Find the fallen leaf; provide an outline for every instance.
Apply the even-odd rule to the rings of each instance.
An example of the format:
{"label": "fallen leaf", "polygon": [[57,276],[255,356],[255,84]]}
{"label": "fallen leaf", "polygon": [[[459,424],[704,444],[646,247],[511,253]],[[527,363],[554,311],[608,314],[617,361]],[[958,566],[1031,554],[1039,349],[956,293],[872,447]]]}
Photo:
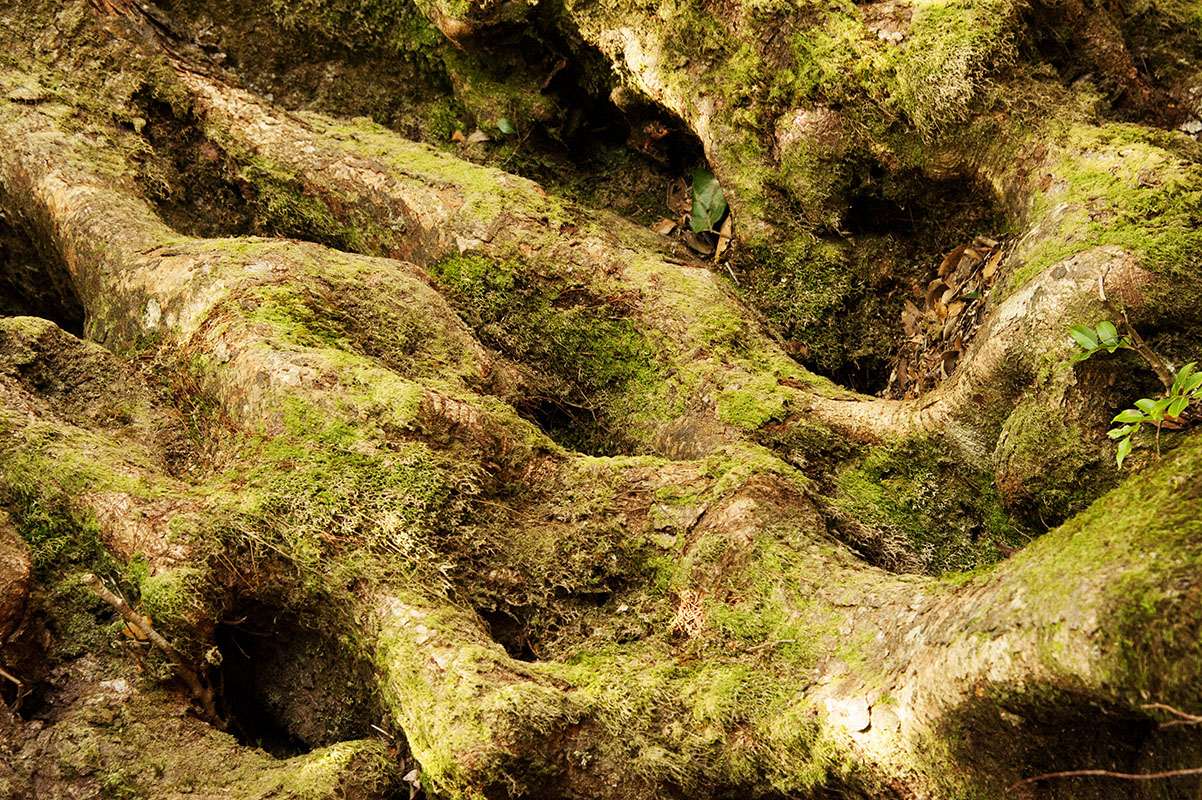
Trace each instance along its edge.
{"label": "fallen leaf", "polygon": [[931,281],[927,288],[925,302],[928,310],[934,309],[939,300],[948,288],[947,284],[941,279],[938,278]]}
{"label": "fallen leaf", "polygon": [[491,141],[492,139],[488,134],[481,130],[478,129],[468,136],[465,143],[469,145]]}
{"label": "fallen leaf", "polygon": [[652,226],[652,230],[660,234],[665,235],[671,234],[677,227],[676,221],[664,218]]}
{"label": "fallen leaf", "polygon": [[687,214],[691,209],[691,199],[689,195],[689,188],[684,180],[679,178],[668,185],[666,192],[666,204],[669,210],[677,214]]}
{"label": "fallen leaf", "polygon": [[944,258],[938,270],[938,277],[943,278],[950,274],[959,264],[962,256],[968,245],[960,245],[948,253]]}
{"label": "fallen leaf", "polygon": [[714,255],[715,261],[725,252],[728,247],[732,237],[732,218],[730,214],[727,214],[721,226]]}
{"label": "fallen leaf", "polygon": [[715,234],[708,231],[698,231],[686,230],[684,233],[684,239],[689,248],[703,257],[707,257],[713,254],[715,250],[716,244]]}
{"label": "fallen leaf", "polygon": [[943,353],[941,357],[941,369],[945,378],[951,375],[954,370],[960,354],[960,350],[948,350]]}
{"label": "fallen leaf", "polygon": [[986,282],[991,281],[997,270],[1002,259],[1002,250],[998,249],[993,251],[987,260],[982,272],[982,277]]}
{"label": "fallen leaf", "polygon": [[451,141],[455,143],[462,143],[465,139],[465,135],[462,130],[456,129],[451,137]]}

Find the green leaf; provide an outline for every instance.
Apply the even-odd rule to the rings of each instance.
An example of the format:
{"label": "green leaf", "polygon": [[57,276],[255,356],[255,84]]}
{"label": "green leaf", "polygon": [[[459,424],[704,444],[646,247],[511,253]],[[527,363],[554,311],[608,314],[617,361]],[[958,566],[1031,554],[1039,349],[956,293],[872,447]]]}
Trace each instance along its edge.
{"label": "green leaf", "polygon": [[696,170],[693,177],[693,204],[689,227],[695,232],[715,230],[728,209],[720,184],[712,173],[706,170]]}
{"label": "green leaf", "polygon": [[1147,398],[1141,398],[1135,401],[1134,405],[1146,414],[1150,415],[1154,413],[1157,403],[1155,400]]}
{"label": "green leaf", "polygon": [[507,118],[503,117],[497,120],[497,126],[500,132],[509,135],[516,134],[516,129],[512,122]]}
{"label": "green leaf", "polygon": [[1191,376],[1184,386],[1183,394],[1189,394],[1195,392],[1200,387],[1202,387],[1202,373],[1198,373]]}
{"label": "green leaf", "polygon": [[1095,350],[1098,346],[1098,341],[1093,331],[1085,326],[1075,325],[1070,328],[1070,336],[1083,348],[1090,351]]}
{"label": "green leaf", "polygon": [[1100,343],[1109,345],[1117,340],[1117,331],[1114,325],[1106,320],[1097,324],[1097,335]]}
{"label": "green leaf", "polygon": [[1176,376],[1170,393],[1176,395],[1182,392],[1196,366],[1197,362],[1190,362],[1181,368],[1178,372]]}
{"label": "green leaf", "polygon": [[1173,399],[1168,408],[1166,414],[1167,417],[1178,417],[1185,409],[1189,405],[1190,397],[1182,396]]}
{"label": "green leaf", "polygon": [[1148,421],[1148,417],[1143,413],[1135,409],[1128,409],[1121,412],[1113,418],[1112,423],[1140,423]]}
{"label": "green leaf", "polygon": [[1118,349],[1131,349],[1131,343],[1129,337],[1124,337],[1118,341],[1105,346],[1109,353],[1113,353]]}
{"label": "green leaf", "polygon": [[1121,468],[1124,460],[1130,453],[1132,449],[1131,439],[1129,437],[1121,440],[1118,444],[1116,455],[1117,466]]}
{"label": "green leaf", "polygon": [[1112,429],[1107,432],[1110,439],[1117,439],[1131,434],[1136,430],[1138,426],[1128,424],[1121,427]]}

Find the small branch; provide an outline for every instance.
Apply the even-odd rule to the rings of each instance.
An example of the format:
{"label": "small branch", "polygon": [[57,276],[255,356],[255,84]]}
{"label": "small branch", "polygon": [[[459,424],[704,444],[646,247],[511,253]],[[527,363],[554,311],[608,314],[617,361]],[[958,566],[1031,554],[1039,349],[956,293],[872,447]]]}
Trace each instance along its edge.
{"label": "small branch", "polygon": [[1164,710],[1174,715],[1179,718],[1168,722],[1160,723],[1159,727],[1163,728],[1181,725],[1191,725],[1202,724],[1202,716],[1190,714],[1168,705],[1160,703],[1143,704],[1141,708],[1152,710]]}
{"label": "small branch", "polygon": [[1174,381],[1174,374],[1157,354],[1147,345],[1139,334],[1130,323],[1124,310],[1117,307],[1105,296],[1101,275],[1098,282],[1099,296],[1104,307],[1122,320],[1124,326],[1132,341],[1134,350],[1148,363],[1157,375],[1167,391],[1171,389]]}
{"label": "small branch", "polygon": [[1009,792],[1020,786],[1051,778],[1099,776],[1128,780],[1155,780],[1179,777],[1202,775],[1202,768],[1191,768],[1155,773],[1134,774],[1130,773],[1122,773],[1105,770],[1093,769],[1047,773],[1018,781],[1008,786],[1005,791]]}
{"label": "small branch", "polygon": [[2,668],[0,668],[0,676],[16,684],[19,689],[24,686],[22,681]]}
{"label": "small branch", "polygon": [[129,606],[127,602],[107,588],[96,575],[89,573],[81,576],[81,582],[87,586],[98,596],[118,611],[130,626],[140,631],[156,646],[165,653],[175,666],[176,671],[188,686],[194,697],[201,706],[203,717],[209,722],[222,729],[226,726],[217,714],[212,689],[205,685],[198,674],[181,653]]}

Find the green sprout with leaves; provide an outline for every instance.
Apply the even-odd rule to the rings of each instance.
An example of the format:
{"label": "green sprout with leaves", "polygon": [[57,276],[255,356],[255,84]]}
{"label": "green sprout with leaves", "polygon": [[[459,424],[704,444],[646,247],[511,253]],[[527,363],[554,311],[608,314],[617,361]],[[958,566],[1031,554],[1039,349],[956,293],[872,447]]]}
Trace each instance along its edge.
{"label": "green sprout with leaves", "polygon": [[1119,468],[1132,449],[1131,438],[1143,424],[1152,424],[1157,428],[1156,448],[1159,456],[1159,438],[1162,425],[1167,421],[1176,421],[1193,400],[1202,400],[1202,372],[1194,372],[1197,362],[1190,362],[1179,371],[1167,396],[1159,399],[1142,398],[1135,401],[1135,407],[1121,412],[1111,422],[1120,424],[1108,432],[1109,438],[1118,440],[1116,461]]}
{"label": "green sprout with leaves", "polygon": [[1191,362],[1180,369],[1170,383],[1164,375],[1169,374],[1163,363],[1131,329],[1132,336],[1119,336],[1115,325],[1104,320],[1094,328],[1074,324],[1070,329],[1070,336],[1082,349],[1071,357],[1068,366],[1081,362],[1100,352],[1113,353],[1120,349],[1135,349],[1151,364],[1168,387],[1166,396],[1157,399],[1143,398],[1135,401],[1134,407],[1120,412],[1112,421],[1115,427],[1108,431],[1108,436],[1117,441],[1116,463],[1119,469],[1133,448],[1132,438],[1144,424],[1155,426],[1157,456],[1160,452],[1160,432],[1165,423],[1178,423],[1181,415],[1193,401],[1202,401],[1202,372],[1195,372],[1197,362]]}
{"label": "green sprout with leaves", "polygon": [[1074,354],[1069,361],[1070,366],[1085,360],[1098,352],[1105,351],[1112,354],[1119,349],[1133,349],[1131,339],[1127,336],[1119,337],[1116,327],[1112,323],[1104,321],[1097,324],[1096,329],[1087,326],[1075,325],[1070,328],[1070,335],[1081,347],[1082,351]]}

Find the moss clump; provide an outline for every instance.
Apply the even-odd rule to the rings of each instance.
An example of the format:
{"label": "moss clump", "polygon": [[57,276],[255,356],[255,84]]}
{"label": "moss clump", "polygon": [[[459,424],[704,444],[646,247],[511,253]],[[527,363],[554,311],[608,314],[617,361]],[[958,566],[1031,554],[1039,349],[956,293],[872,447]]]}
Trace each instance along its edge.
{"label": "moss clump", "polygon": [[1020,252],[1021,264],[1011,277],[1011,288],[1015,290],[1047,267],[1082,251],[1104,245],[1117,245],[1141,257],[1145,267],[1174,276],[1195,277],[1202,262],[1202,168],[1202,149],[1184,135],[1153,131],[1139,126],[1115,123],[1099,127],[1080,125],[1071,129],[1052,168],[1053,182],[1035,197],[1033,216],[1052,228],[1030,252]]}
{"label": "moss clump", "polygon": [[540,399],[525,410],[535,413],[550,433],[564,443],[586,452],[625,447],[634,431],[624,431],[621,426],[638,412],[660,380],[660,371],[651,342],[630,318],[637,312],[632,298],[597,296],[593,287],[545,278],[519,262],[504,262],[478,255],[469,254],[446,259],[432,266],[430,272],[448,288],[461,314],[482,340],[529,369],[528,378]]}
{"label": "moss clump", "polygon": [[357,226],[335,216],[328,203],[312,194],[297,176],[278,166],[259,159],[255,159],[239,170],[238,177],[254,188],[254,195],[249,204],[263,226],[273,234],[318,242],[340,250],[378,254],[377,244],[364,238]]}
{"label": "moss clump", "polygon": [[411,58],[440,48],[446,41],[409,0],[274,0],[270,0],[270,9],[284,28],[338,43],[353,51],[377,49],[392,55]]}
{"label": "moss clump", "polygon": [[240,516],[235,524],[250,539],[283,552],[301,571],[315,575],[324,571],[323,560],[328,554],[359,550],[396,555],[395,565],[407,570],[419,569],[432,550],[431,535],[450,526],[462,507],[447,467],[427,446],[413,442],[380,452],[361,439],[359,430],[344,421],[329,422],[325,413],[296,401],[286,410],[285,423],[292,433],[272,439],[247,442],[244,457],[253,467],[228,472],[221,483],[233,490],[237,486]]}
{"label": "moss clump", "polygon": [[745,386],[726,390],[718,396],[717,407],[718,416],[722,421],[750,432],[756,431],[769,422],[782,420],[786,416],[791,393],[780,385],[773,375],[753,377]]}
{"label": "moss clump", "polygon": [[1086,507],[1098,494],[1115,483],[1118,474],[1110,466],[1110,455],[1091,441],[1079,425],[1066,423],[1062,412],[1039,401],[1029,400],[1020,404],[1007,420],[995,457],[996,486],[1007,506],[1034,522],[1041,522],[1046,526],[1058,524]]}
{"label": "moss clump", "polygon": [[1022,540],[988,475],[968,471],[933,439],[913,438],[871,450],[861,460],[840,467],[836,477],[841,494],[834,501],[866,523],[878,526],[905,551],[913,554],[929,573],[971,570],[995,562],[1002,556],[993,543],[1021,544]]}

